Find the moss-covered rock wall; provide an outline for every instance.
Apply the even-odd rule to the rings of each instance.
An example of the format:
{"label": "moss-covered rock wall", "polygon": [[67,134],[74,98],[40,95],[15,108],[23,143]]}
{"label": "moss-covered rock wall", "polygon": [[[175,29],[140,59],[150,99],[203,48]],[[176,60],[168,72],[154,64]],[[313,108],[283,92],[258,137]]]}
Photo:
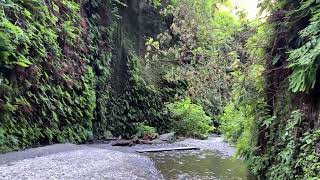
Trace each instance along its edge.
{"label": "moss-covered rock wall", "polygon": [[160,132],[166,131],[170,125],[169,115],[163,112],[165,98],[169,98],[166,94],[162,93],[162,89],[157,88],[147,83],[146,78],[143,73],[145,41],[147,37],[154,37],[167,26],[161,17],[158,10],[151,6],[146,1],[140,0],[127,0],[124,6],[120,4],[116,7],[121,18],[117,19],[116,27],[113,33],[112,52],[112,58],[110,65],[111,69],[110,80],[110,98],[107,105],[106,118],[100,122],[105,125],[101,128],[102,132],[97,136],[102,137],[111,133],[116,136],[120,135],[127,138],[135,134],[136,128],[136,123],[143,122],[150,126],[157,127]]}
{"label": "moss-covered rock wall", "polygon": [[58,1],[31,0],[23,1],[7,0],[0,3],[0,78],[0,151],[6,151],[44,143],[59,142],[82,142],[92,135],[92,121],[94,117],[93,113],[95,108],[95,93],[94,88],[95,81],[93,69],[90,65],[88,39],[89,26],[86,13],[83,8],[83,2],[66,0]]}
{"label": "moss-covered rock wall", "polygon": [[254,171],[259,175],[261,179],[319,179],[320,169],[320,123],[319,119],[320,111],[319,107],[320,103],[319,92],[320,87],[318,62],[319,58],[319,52],[317,48],[319,45],[319,23],[320,21],[319,4],[316,0],[302,1],[285,1],[279,1],[279,7],[273,10],[269,20],[275,30],[274,39],[269,45],[266,63],[266,99],[267,101],[266,112],[270,116],[256,121],[258,138],[254,148],[252,148],[253,155],[250,159],[249,163]]}
{"label": "moss-covered rock wall", "polygon": [[[0,152],[10,151],[38,145],[62,142],[80,143],[92,139],[103,138],[112,134],[118,136],[129,137],[135,133],[135,122],[144,122],[152,126],[159,127],[158,131],[166,131],[170,121],[167,115],[163,111],[163,101],[171,98],[144,81],[142,69],[145,38],[155,36],[166,26],[157,9],[142,0],[125,1],[113,0],[107,2],[103,0],[6,0],[0,2]],[[164,84],[165,90],[172,89],[170,84]]]}

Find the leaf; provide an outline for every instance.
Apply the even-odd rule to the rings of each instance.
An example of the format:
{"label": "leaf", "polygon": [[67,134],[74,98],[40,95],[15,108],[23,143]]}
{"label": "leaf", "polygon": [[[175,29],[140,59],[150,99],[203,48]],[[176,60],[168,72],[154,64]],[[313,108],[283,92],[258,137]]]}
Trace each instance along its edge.
{"label": "leaf", "polygon": [[272,65],[274,65],[278,63],[280,59],[281,55],[276,55],[276,57],[274,57],[272,61]]}
{"label": "leaf", "polygon": [[19,56],[21,57],[17,60],[19,61],[14,63],[15,64],[25,68],[29,67],[29,66],[33,64],[25,57],[23,56]]}

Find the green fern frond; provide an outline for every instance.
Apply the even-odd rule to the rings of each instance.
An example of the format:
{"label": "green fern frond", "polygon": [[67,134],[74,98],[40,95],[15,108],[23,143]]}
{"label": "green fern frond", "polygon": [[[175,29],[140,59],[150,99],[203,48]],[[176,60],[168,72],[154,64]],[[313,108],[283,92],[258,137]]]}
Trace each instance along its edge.
{"label": "green fern frond", "polygon": [[289,53],[289,66],[293,71],[289,79],[289,89],[293,92],[307,92],[315,86],[316,80],[316,74],[318,69],[320,56],[320,5],[316,6],[312,6],[314,2],[315,4],[315,0],[309,0],[301,5],[301,9],[306,9],[309,7],[312,14],[309,25],[299,33],[300,37],[303,41],[303,45],[299,48],[295,49]]}

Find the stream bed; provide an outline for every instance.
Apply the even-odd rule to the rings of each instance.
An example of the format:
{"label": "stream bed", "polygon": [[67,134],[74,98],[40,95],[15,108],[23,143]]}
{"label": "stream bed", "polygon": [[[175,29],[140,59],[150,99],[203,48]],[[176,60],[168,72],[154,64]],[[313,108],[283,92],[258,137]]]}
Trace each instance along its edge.
{"label": "stream bed", "polygon": [[126,147],[111,146],[110,144],[95,144],[94,146],[111,150],[137,154],[136,150],[140,150],[156,148],[192,147],[198,147],[202,150],[175,151],[144,153],[138,153],[138,154],[149,157],[154,163],[156,168],[162,176],[158,179],[173,180],[206,180],[210,179],[229,180],[253,180],[255,179],[249,172],[246,166],[241,159],[235,158],[235,148],[223,140],[223,138],[216,135],[212,135],[207,140],[189,139],[183,139],[171,144],[159,144],[147,145],[145,144]]}

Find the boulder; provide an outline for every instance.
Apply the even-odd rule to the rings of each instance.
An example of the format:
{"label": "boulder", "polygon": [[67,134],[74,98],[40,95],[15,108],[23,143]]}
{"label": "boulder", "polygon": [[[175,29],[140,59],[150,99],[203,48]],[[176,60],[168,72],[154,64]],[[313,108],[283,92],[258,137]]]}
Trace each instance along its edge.
{"label": "boulder", "polygon": [[175,138],[175,133],[173,132],[169,133],[168,133],[160,135],[159,138],[160,140],[168,142],[172,142],[175,141],[176,137]]}

